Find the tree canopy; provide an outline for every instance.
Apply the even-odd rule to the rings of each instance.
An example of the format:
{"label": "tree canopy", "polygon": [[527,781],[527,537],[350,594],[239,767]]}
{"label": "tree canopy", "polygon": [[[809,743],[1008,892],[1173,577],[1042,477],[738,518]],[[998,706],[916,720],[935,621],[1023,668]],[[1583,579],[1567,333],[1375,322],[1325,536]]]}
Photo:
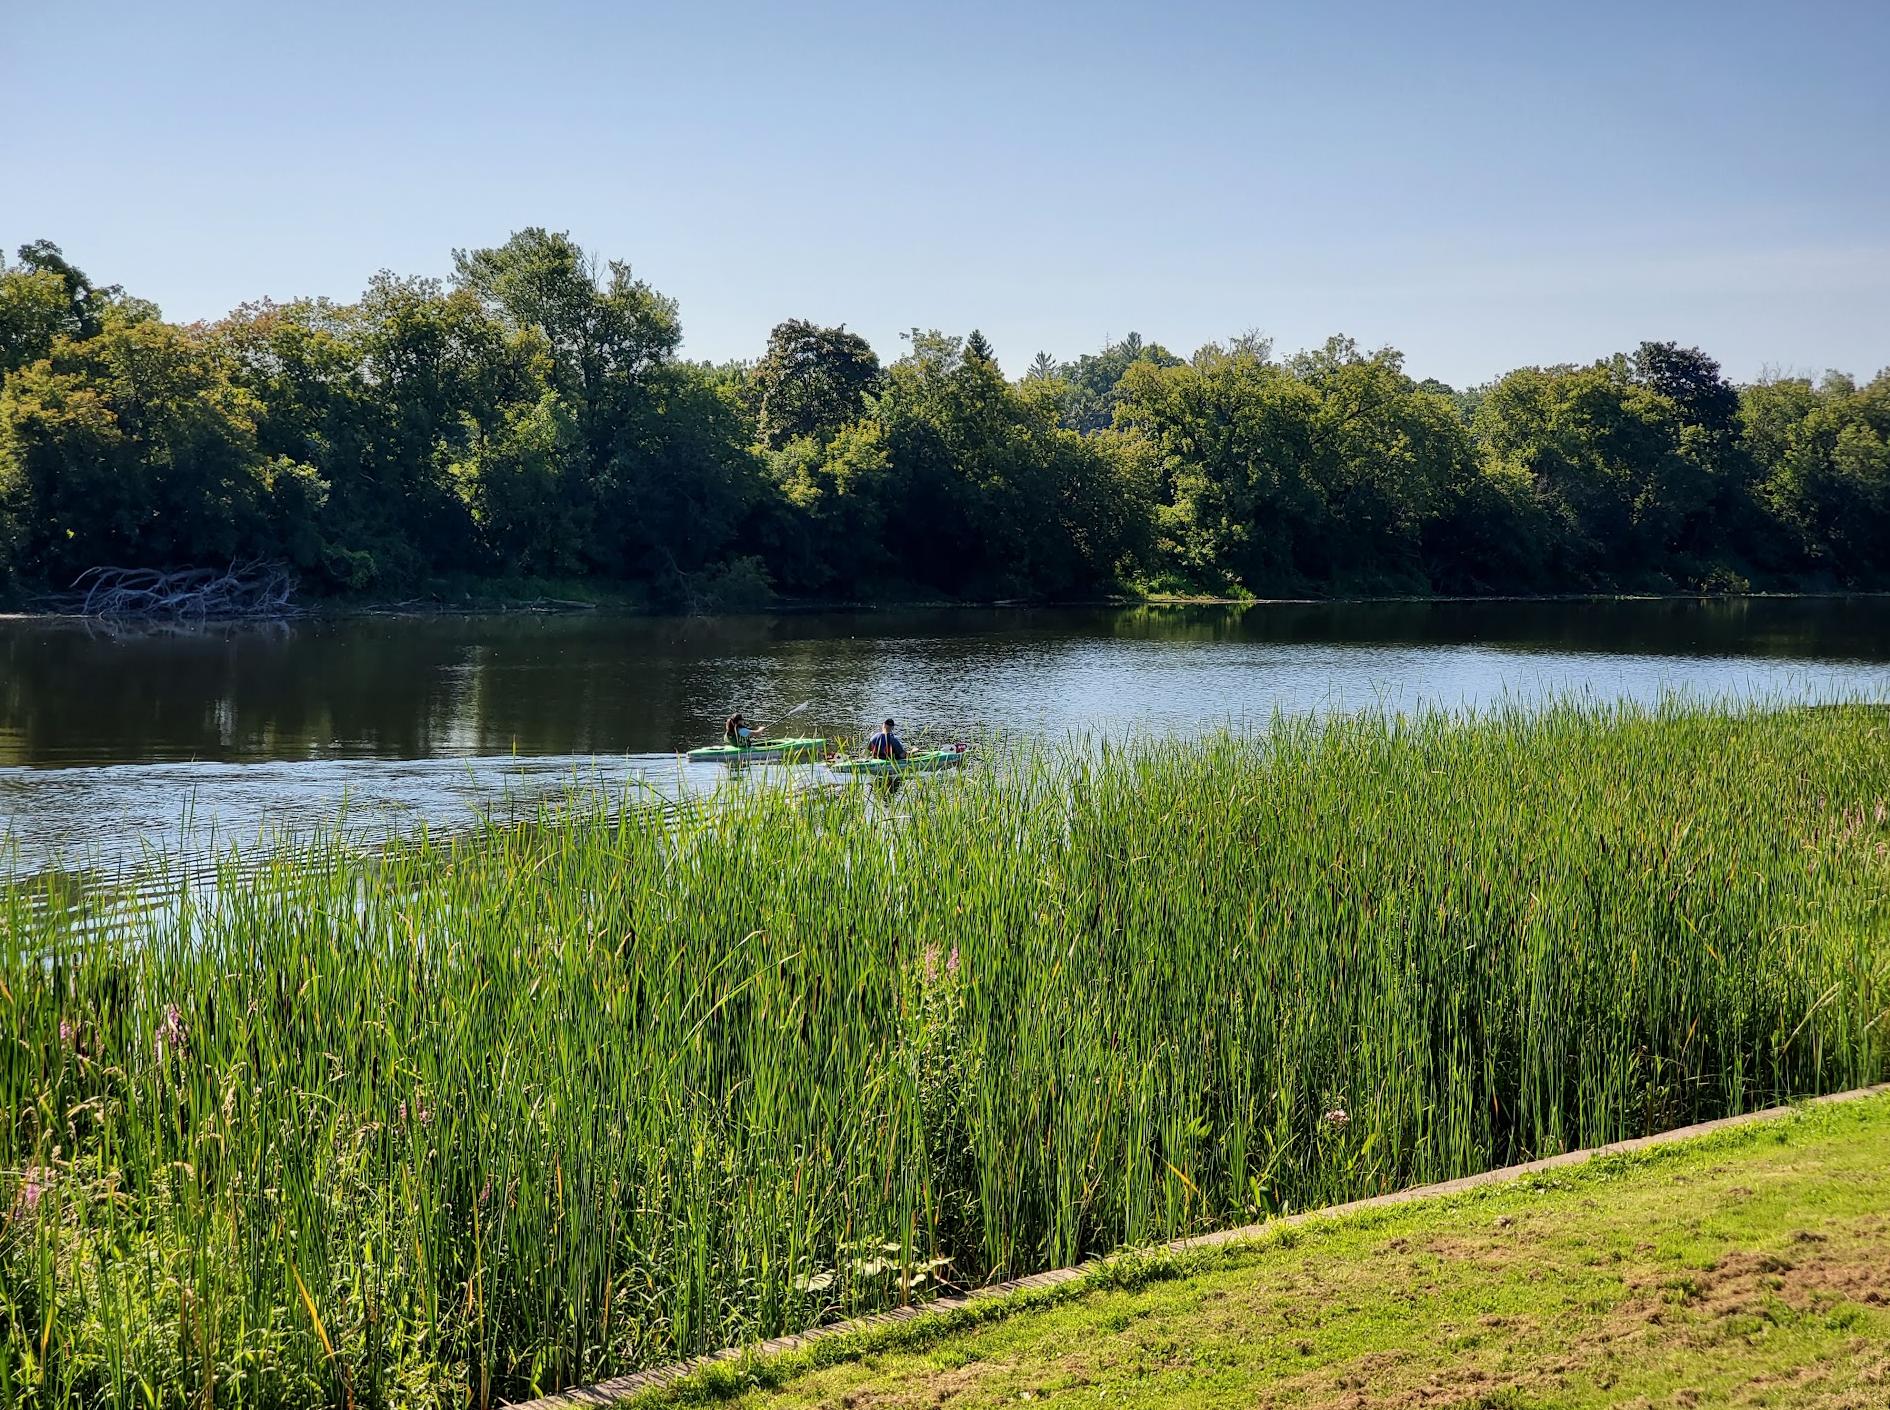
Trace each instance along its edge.
{"label": "tree canopy", "polygon": [[678,605],[886,595],[1059,598],[1138,589],[1225,593],[1573,591],[1881,586],[1890,574],[1890,374],[1731,382],[1702,350],[1656,340],[1586,366],[1523,367],[1476,388],[1413,379],[1396,349],[1365,350],[1343,337],[1282,357],[1254,331],[1179,356],[1135,333],[1066,362],[1039,350],[1011,381],[987,336],[914,329],[889,365],[855,332],[794,318],[777,325],[756,360],[711,367],[681,360],[678,308],[619,261],[596,259],[565,235],[531,227],[493,248],[455,251],[449,281],[379,275],[356,301],[254,302],[212,325],[177,326],[115,285],[98,285],[49,241],[31,242],[0,268],[0,577],[15,593],[62,586],[90,566],[181,567],[252,557],[287,561],[312,592],[405,593],[452,576],[596,578]]}

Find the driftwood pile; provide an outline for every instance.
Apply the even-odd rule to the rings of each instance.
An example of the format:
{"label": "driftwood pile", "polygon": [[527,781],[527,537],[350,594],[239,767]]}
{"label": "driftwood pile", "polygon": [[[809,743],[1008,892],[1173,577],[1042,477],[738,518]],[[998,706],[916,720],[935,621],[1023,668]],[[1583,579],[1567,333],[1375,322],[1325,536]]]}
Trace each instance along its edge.
{"label": "driftwood pile", "polygon": [[95,567],[81,574],[57,605],[76,615],[114,619],[133,618],[188,620],[227,619],[276,619],[292,615],[297,580],[285,564],[257,560],[221,568],[193,568],[170,570]]}

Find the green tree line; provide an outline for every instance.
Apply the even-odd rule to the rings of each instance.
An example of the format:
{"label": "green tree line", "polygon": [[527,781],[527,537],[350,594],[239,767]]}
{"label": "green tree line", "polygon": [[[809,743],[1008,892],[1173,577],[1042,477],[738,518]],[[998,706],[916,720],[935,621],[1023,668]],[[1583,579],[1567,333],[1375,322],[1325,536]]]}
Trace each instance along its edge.
{"label": "green tree line", "polygon": [[1127,589],[1207,593],[1488,592],[1874,587],[1890,579],[1890,376],[1771,377],[1738,387],[1701,351],[1658,341],[1587,366],[1525,367],[1471,390],[1410,377],[1395,349],[1364,350],[1344,337],[1286,357],[1252,333],[1179,355],[1135,335],[1068,362],[1040,352],[1013,381],[984,337],[913,329],[891,363],[846,328],[783,322],[754,361],[712,365],[681,359],[678,308],[619,261],[598,262],[565,235],[529,228],[495,248],[455,252],[449,280],[378,276],[357,302],[249,303],[215,324],[176,325],[119,287],[98,285],[42,240],[0,271],[0,577],[15,595],[64,586],[87,568],[286,560],[311,592],[395,595],[455,577],[582,579],[631,586],[655,603],[746,605],[770,595],[839,599],[884,595],[1066,598]]}

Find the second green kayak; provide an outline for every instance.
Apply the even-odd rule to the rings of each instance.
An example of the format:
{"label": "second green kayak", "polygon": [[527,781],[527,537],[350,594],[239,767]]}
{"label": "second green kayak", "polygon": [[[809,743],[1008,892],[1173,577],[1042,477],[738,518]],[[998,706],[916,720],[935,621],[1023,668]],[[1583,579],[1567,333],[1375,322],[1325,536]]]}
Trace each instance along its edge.
{"label": "second green kayak", "polygon": [[910,754],[903,760],[850,757],[830,761],[830,767],[837,772],[850,774],[895,775],[930,772],[961,766],[965,758],[964,746],[959,746]]}
{"label": "second green kayak", "polygon": [[693,762],[783,762],[817,758],[826,751],[827,741],[823,738],[806,737],[773,739],[741,746],[725,744],[697,748],[688,751],[686,757]]}

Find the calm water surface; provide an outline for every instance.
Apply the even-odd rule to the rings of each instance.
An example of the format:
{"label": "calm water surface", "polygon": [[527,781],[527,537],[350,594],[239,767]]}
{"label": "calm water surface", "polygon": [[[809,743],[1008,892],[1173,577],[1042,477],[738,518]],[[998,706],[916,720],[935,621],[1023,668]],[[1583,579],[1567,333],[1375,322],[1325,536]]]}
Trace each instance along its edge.
{"label": "calm water surface", "polygon": [[0,621],[0,829],[11,834],[13,867],[124,860],[182,835],[244,842],[265,831],[321,826],[345,800],[350,818],[373,827],[465,823],[480,809],[580,781],[648,779],[668,793],[704,788],[718,771],[678,762],[676,751],[714,740],[733,707],[764,723],[807,701],[790,731],[860,736],[879,715],[895,714],[909,742],[1105,730],[1180,733],[1287,712],[1486,705],[1570,692],[1651,700],[1671,690],[1716,697],[1890,698],[1890,599],[1696,602],[1359,604],[850,613],[696,620],[599,616],[341,619],[193,632],[108,632],[94,625],[36,619]]}

